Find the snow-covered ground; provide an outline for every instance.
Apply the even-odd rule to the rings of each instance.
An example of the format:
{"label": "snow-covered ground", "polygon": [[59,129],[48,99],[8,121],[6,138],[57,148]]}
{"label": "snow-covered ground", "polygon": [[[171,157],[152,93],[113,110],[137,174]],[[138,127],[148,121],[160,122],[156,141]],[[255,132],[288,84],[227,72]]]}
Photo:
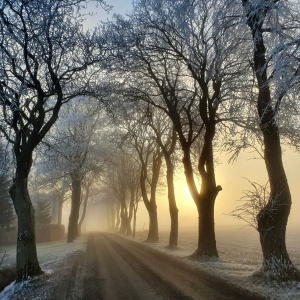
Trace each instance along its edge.
{"label": "snow-covered ground", "polygon": [[[291,300],[300,299],[300,283],[291,282],[279,285],[277,283],[257,282],[251,275],[260,268],[262,261],[262,254],[258,234],[253,228],[245,228],[241,229],[236,228],[218,229],[216,234],[217,246],[220,259],[216,261],[198,262],[189,260],[188,256],[192,254],[197,248],[197,232],[194,230],[182,230],[179,234],[178,249],[167,249],[169,234],[165,232],[159,234],[160,243],[144,243],[146,245],[170,255],[175,256],[189,263],[191,267],[198,268],[222,278],[233,284],[258,293],[274,300],[285,299]],[[291,258],[296,267],[300,268],[300,239],[299,230],[294,229],[287,232],[287,247]],[[144,242],[146,234],[139,233],[135,239],[129,238],[137,241]]]}
{"label": "snow-covered ground", "polygon": [[[65,258],[69,255],[77,251],[81,250],[85,250],[86,240],[86,236],[82,235],[76,240],[72,243],[67,243],[66,240],[63,240],[37,244],[37,249],[38,259],[41,265],[41,267],[51,265],[52,262],[56,262]],[[1,267],[9,266],[15,264],[16,260],[16,245],[9,245],[5,246],[0,246],[0,256],[1,258],[6,250],[6,254]]]}
{"label": "snow-covered ground", "polygon": [[[190,264],[191,268],[199,268],[222,278],[233,284],[238,285],[242,287],[266,296],[271,299],[300,299],[300,284],[294,283],[290,283],[279,285],[275,283],[255,282],[251,275],[261,266],[262,258],[258,235],[253,229],[228,229],[225,228],[217,230],[217,243],[220,259],[216,261],[197,262],[189,260],[187,257],[194,252],[197,246],[197,232],[194,230],[182,230],[179,234],[179,245],[177,249],[173,250],[167,249],[168,239],[168,233],[164,232],[160,233],[160,243],[144,243],[147,234],[138,233],[136,238],[126,237],[130,239],[141,242],[148,246],[183,260]],[[86,236],[82,236],[73,243],[67,244],[65,240],[48,243],[37,244],[38,256],[42,269],[48,273],[55,273],[58,264],[77,251],[85,250],[86,246]],[[287,236],[287,246],[291,259],[296,266],[300,269],[300,237],[297,230],[289,230]],[[3,263],[4,267],[15,263],[15,246],[7,246],[5,247],[0,247],[0,258],[5,250],[7,255]],[[12,284],[3,291],[0,295],[0,299],[9,299],[9,296],[14,290],[22,288],[22,285],[14,285]]]}
{"label": "snow-covered ground", "polygon": [[[56,272],[59,265],[63,261],[69,257],[73,254],[79,251],[84,251],[86,248],[86,236],[82,235],[76,240],[72,243],[68,243],[64,240],[57,241],[37,244],[38,259],[42,269],[47,274],[51,274]],[[6,254],[3,263],[0,267],[5,267],[15,265],[16,257],[16,245],[10,245],[8,246],[0,246],[0,257],[2,258],[4,251],[6,251]],[[0,299],[3,300],[10,299],[12,295],[25,286],[29,283],[27,282],[16,284],[13,282],[0,293]]]}

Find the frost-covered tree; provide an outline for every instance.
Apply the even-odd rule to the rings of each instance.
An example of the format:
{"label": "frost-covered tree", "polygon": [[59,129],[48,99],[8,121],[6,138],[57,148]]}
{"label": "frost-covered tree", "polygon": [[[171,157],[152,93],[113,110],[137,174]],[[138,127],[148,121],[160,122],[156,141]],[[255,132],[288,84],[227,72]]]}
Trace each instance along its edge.
{"label": "frost-covered tree", "polygon": [[132,121],[127,123],[126,125],[128,140],[131,149],[135,149],[136,154],[137,152],[140,173],[139,180],[142,198],[149,216],[149,229],[147,239],[148,242],[158,242],[159,240],[158,224],[157,205],[157,201],[156,201],[160,175],[162,166],[163,152],[153,135],[149,126],[143,120],[145,116],[140,112],[136,112],[135,117],[132,113]]}
{"label": "frost-covered tree", "polygon": [[78,13],[80,7],[89,1],[77,0],[65,1],[61,0],[31,1],[20,0],[14,1],[5,0],[0,3],[0,89],[1,114],[0,131],[12,145],[15,158],[15,176],[10,192],[18,218],[17,267],[17,282],[42,273],[36,254],[34,210],[28,191],[28,176],[31,169],[33,153],[57,119],[59,111],[62,105],[78,95],[90,93],[97,80],[91,80],[95,73],[90,71],[91,67],[102,58],[101,51],[95,39],[95,34],[84,32],[80,23],[82,18]]}
{"label": "frost-covered tree", "polygon": [[153,138],[159,146],[163,154],[166,166],[166,177],[168,193],[169,209],[171,222],[171,226],[169,240],[169,247],[172,248],[177,246],[178,240],[178,209],[176,203],[175,193],[174,186],[175,156],[176,144],[178,139],[176,131],[172,123],[166,114],[162,111],[153,106],[147,108],[147,112],[145,118],[145,122],[148,126],[152,132]]}
{"label": "frost-covered tree", "polygon": [[[129,75],[126,79],[127,87],[131,82],[131,90],[135,91],[134,98],[138,98],[161,109],[169,116],[178,135],[179,142],[183,152],[183,164],[188,185],[198,211],[199,219],[199,226],[198,247],[194,256],[199,258],[203,255],[210,256],[218,256],[215,237],[214,220],[214,206],[216,198],[222,187],[216,183],[214,160],[214,147],[215,141],[225,121],[237,122],[241,120],[243,102],[242,87],[245,82],[241,78],[247,66],[247,62],[241,63],[240,57],[244,55],[243,49],[238,47],[240,40],[236,39],[237,33],[242,27],[236,26],[235,13],[235,7],[231,6],[229,1],[160,1],[156,0],[150,1],[135,1],[134,9],[129,21],[118,17],[110,31],[113,40],[117,40],[118,57],[122,58],[120,64]],[[201,145],[201,152],[197,159],[197,167],[193,163],[191,155],[192,147],[200,139],[197,145]],[[201,177],[201,188],[197,187],[196,173]]]}
{"label": "frost-covered tree", "polygon": [[6,158],[4,146],[0,143],[0,225],[1,231],[7,229],[11,227],[12,222],[14,221],[16,217],[13,208],[13,204],[10,197],[9,192],[9,188],[11,184],[11,175],[9,171],[9,161],[7,156]]}
{"label": "frost-covered tree", "polygon": [[[259,212],[257,216],[258,229],[263,253],[263,265],[260,274],[283,281],[294,280],[300,281],[300,272],[293,265],[288,254],[285,241],[286,235],[286,229],[292,201],[289,186],[283,164],[280,136],[281,128],[281,115],[290,111],[287,106],[291,90],[300,83],[297,81],[299,69],[299,64],[296,59],[299,47],[294,36],[290,45],[291,38],[294,34],[299,36],[299,10],[291,10],[294,5],[294,1],[266,0],[241,0],[244,10],[244,18],[250,30],[253,43],[253,66],[257,83],[258,96],[256,102],[260,128],[263,136],[264,152],[264,157],[270,185],[270,195],[268,201]],[[278,56],[276,52],[280,52],[281,47],[283,52]],[[295,64],[290,64],[293,60]]]}
{"label": "frost-covered tree", "polygon": [[50,224],[52,218],[51,217],[51,211],[50,213],[51,207],[51,203],[50,203],[47,201],[45,201],[38,199],[35,204],[35,221],[36,225],[46,224]]}
{"label": "frost-covered tree", "polygon": [[59,120],[45,141],[45,156],[44,167],[57,174],[58,178],[62,173],[70,179],[71,191],[71,209],[68,228],[68,242],[72,242],[79,234],[78,228],[79,214],[82,192],[83,182],[86,175],[91,172],[96,172],[102,163],[103,159],[104,147],[100,146],[102,137],[99,131],[100,126],[105,126],[104,117],[99,115],[98,103],[84,98],[77,98],[62,108],[61,113],[64,117]]}
{"label": "frost-covered tree", "polygon": [[[117,147],[113,152],[114,152],[110,159],[105,163],[105,167],[101,175],[101,180],[108,188],[105,190],[107,195],[111,195],[107,198],[110,209],[110,215],[113,216],[113,223],[116,216],[115,211],[115,199],[120,203],[120,228],[119,233],[123,234],[132,235],[131,221],[134,214],[134,210],[136,191],[139,181],[137,180],[139,172],[139,168],[137,162],[132,156],[123,152]],[[111,226],[113,230],[115,226]]]}
{"label": "frost-covered tree", "polygon": [[6,173],[2,171],[0,174],[0,226],[1,230],[10,228],[12,223],[15,219],[16,216],[15,216],[13,208],[13,204],[9,195],[9,193],[10,181]]}

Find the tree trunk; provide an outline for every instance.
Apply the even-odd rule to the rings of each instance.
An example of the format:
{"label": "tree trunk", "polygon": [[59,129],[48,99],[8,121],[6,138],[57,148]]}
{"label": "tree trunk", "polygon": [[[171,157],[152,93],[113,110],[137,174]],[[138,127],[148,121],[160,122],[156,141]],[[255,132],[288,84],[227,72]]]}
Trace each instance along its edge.
{"label": "tree trunk", "polygon": [[135,193],[135,186],[131,186],[130,189],[130,200],[129,211],[129,215],[127,221],[127,235],[132,235],[131,223],[133,215],[134,209]]}
{"label": "tree trunk", "polygon": [[32,161],[31,159],[24,163],[17,163],[16,176],[10,189],[10,193],[18,219],[17,257],[17,272],[16,281],[18,282],[26,280],[30,277],[38,276],[43,273],[39,265],[37,257],[35,233],[35,225],[34,210],[28,191],[28,176]]}
{"label": "tree trunk", "polygon": [[115,231],[118,231],[119,230],[120,222],[120,205],[118,202],[116,205],[116,218],[117,218],[115,227]]}
{"label": "tree trunk", "polygon": [[115,209],[114,205],[111,205],[110,208],[111,224],[111,229],[110,229],[113,233],[115,230]]}
{"label": "tree trunk", "polygon": [[269,200],[267,204],[259,213],[257,217],[258,225],[258,229],[260,236],[260,240],[264,259],[262,269],[262,270],[256,274],[267,274],[267,276],[277,280],[284,281],[293,280],[300,281],[300,272],[293,265],[289,257],[286,247],[286,228],[291,206],[291,196],[282,161],[280,142],[278,132],[271,135],[264,133],[265,155],[265,162],[269,177],[271,191]]}
{"label": "tree trunk", "polygon": [[160,169],[162,161],[161,156],[163,155],[158,153],[157,157],[153,157],[152,175],[151,186],[150,197],[150,201],[149,201],[146,188],[146,181],[147,179],[146,174],[147,174],[146,170],[147,166],[143,166],[142,171],[141,169],[140,184],[143,201],[148,212],[149,218],[149,229],[148,236],[146,242],[159,242],[158,227],[157,209],[156,200],[156,190],[158,182]]}
{"label": "tree trunk", "polygon": [[148,242],[157,242],[159,241],[158,228],[157,208],[156,204],[154,204],[152,203],[149,208],[148,210],[149,218],[149,229],[148,236],[146,240]]}
{"label": "tree trunk", "polygon": [[131,219],[132,218],[128,217],[126,219],[126,234],[128,235],[132,235],[131,223]]}
{"label": "tree trunk", "polygon": [[165,154],[165,158],[167,169],[167,181],[168,191],[169,209],[171,221],[171,227],[169,239],[169,243],[168,247],[172,248],[177,246],[178,242],[178,209],[176,205],[175,195],[174,188],[174,179],[173,177],[174,173],[174,169],[170,156],[166,156]]}
{"label": "tree trunk", "polygon": [[59,199],[58,206],[58,215],[57,224],[60,225],[62,224],[62,217],[63,203],[63,199]]}
{"label": "tree trunk", "polygon": [[78,229],[78,223],[80,206],[81,188],[81,180],[75,175],[72,179],[72,188],[71,209],[71,213],[70,211],[68,230],[67,242],[73,242],[79,234]]}
{"label": "tree trunk", "polygon": [[133,237],[135,237],[136,233],[136,218],[137,208],[134,208],[133,217]]}
{"label": "tree trunk", "polygon": [[121,222],[119,233],[122,234],[126,234],[126,227],[127,229],[126,221],[127,217],[125,215],[125,208],[121,206],[121,212],[120,216]]}
{"label": "tree trunk", "polygon": [[197,190],[193,175],[192,163],[190,156],[190,151],[188,148],[184,149],[184,157],[183,161],[187,183],[189,187],[192,197],[197,207],[198,213],[198,247],[191,257],[195,259],[201,258],[203,256],[218,257],[218,253],[216,245],[215,235],[214,210],[215,200],[220,190],[222,190],[221,186],[216,186],[213,159],[213,155],[212,142],[214,134],[213,134],[208,127],[204,139],[204,144],[199,161],[199,170],[201,178],[201,187],[200,194]]}
{"label": "tree trunk", "polygon": [[78,224],[78,231],[80,235],[81,233],[81,229],[83,222],[85,218],[87,206],[87,204],[89,196],[89,188],[90,187],[86,186],[86,193],[83,205],[83,209],[82,214],[80,220]]}
{"label": "tree trunk", "polygon": [[216,245],[215,233],[214,214],[215,194],[205,193],[207,194],[202,194],[199,198],[199,203],[197,207],[198,213],[198,248],[192,256],[194,258],[205,256],[218,257],[218,253]]}

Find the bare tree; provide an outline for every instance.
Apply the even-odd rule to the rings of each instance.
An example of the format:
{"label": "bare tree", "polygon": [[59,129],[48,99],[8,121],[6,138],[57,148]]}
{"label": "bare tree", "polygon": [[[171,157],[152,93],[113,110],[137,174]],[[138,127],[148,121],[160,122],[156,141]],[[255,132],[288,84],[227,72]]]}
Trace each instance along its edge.
{"label": "bare tree", "polygon": [[100,117],[97,103],[83,98],[76,98],[61,110],[65,118],[58,121],[49,135],[46,142],[48,149],[46,153],[51,161],[51,165],[53,169],[60,170],[59,173],[64,172],[71,179],[71,209],[68,228],[68,242],[72,242],[79,234],[78,226],[80,205],[82,200],[82,190],[84,179],[88,173],[98,172],[103,160],[102,154],[105,152],[100,145],[100,134],[98,134],[97,129],[100,124],[104,125],[104,118]]}
{"label": "bare tree", "polygon": [[178,240],[178,209],[176,203],[175,193],[174,186],[174,175],[175,165],[174,166],[175,157],[174,159],[177,140],[177,134],[175,129],[166,114],[160,110],[156,109],[153,107],[148,107],[147,111],[148,125],[152,130],[154,134],[154,138],[161,149],[165,160],[167,170],[166,175],[168,191],[169,209],[171,221],[171,227],[169,239],[169,243],[168,247],[172,248],[177,246]]}
{"label": "bare tree", "polygon": [[93,54],[98,44],[92,42],[95,36],[83,32],[75,13],[85,1],[42,1],[37,6],[35,1],[18,0],[20,1],[2,1],[0,5],[0,47],[1,51],[0,92],[0,97],[2,109],[0,129],[8,141],[12,143],[16,162],[14,182],[10,190],[11,195],[18,218],[17,269],[17,282],[42,273],[37,259],[34,226],[34,211],[27,188],[28,177],[32,164],[32,157],[34,149],[41,142],[56,120],[62,104],[81,94],[86,94],[91,87],[91,77],[94,73],[89,72],[89,67],[102,59],[101,50],[97,49],[97,58]]}
{"label": "bare tree", "polygon": [[[236,22],[231,11],[226,15],[227,9],[231,7],[226,1],[215,5],[215,1],[142,1],[136,1],[136,8],[131,15],[131,21],[117,19],[112,27],[117,33],[114,38],[122,41],[117,45],[130,44],[124,51],[120,65],[131,75],[126,82],[135,92],[135,97],[163,110],[173,122],[183,153],[183,164],[189,189],[197,207],[199,218],[199,226],[198,247],[193,256],[198,258],[203,255],[210,256],[218,256],[215,237],[214,222],[214,206],[216,197],[222,188],[216,183],[214,161],[214,144],[220,128],[225,121],[237,122],[242,102],[242,88],[244,81],[238,81],[245,71],[247,63],[242,63],[239,59],[243,53],[236,51],[239,40],[234,38],[234,34]],[[197,162],[197,169],[193,165],[191,154],[192,145],[200,138],[201,152]],[[199,190],[195,178],[195,171],[199,173],[201,180],[201,186]],[[130,83],[131,77],[140,79]]]}

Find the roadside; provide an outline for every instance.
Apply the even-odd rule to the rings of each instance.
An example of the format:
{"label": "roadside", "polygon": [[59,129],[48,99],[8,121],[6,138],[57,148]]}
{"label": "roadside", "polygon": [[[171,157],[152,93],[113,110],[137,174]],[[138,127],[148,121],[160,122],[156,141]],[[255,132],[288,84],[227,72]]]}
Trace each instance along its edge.
{"label": "roadside", "polygon": [[[257,265],[235,264],[220,260],[202,262],[190,261],[187,257],[187,250],[181,246],[174,250],[167,249],[164,240],[159,243],[144,243],[142,238],[135,239],[114,234],[93,234],[88,237],[83,235],[73,243],[68,244],[64,241],[38,244],[38,253],[40,264],[46,274],[22,284],[10,284],[0,295],[0,300],[19,299],[72,299],[177,299],[300,299],[300,286],[297,282],[279,286],[274,283],[255,282],[251,276],[252,272],[257,269]],[[8,248],[8,256],[4,266],[9,267],[14,259],[13,255]]]}

